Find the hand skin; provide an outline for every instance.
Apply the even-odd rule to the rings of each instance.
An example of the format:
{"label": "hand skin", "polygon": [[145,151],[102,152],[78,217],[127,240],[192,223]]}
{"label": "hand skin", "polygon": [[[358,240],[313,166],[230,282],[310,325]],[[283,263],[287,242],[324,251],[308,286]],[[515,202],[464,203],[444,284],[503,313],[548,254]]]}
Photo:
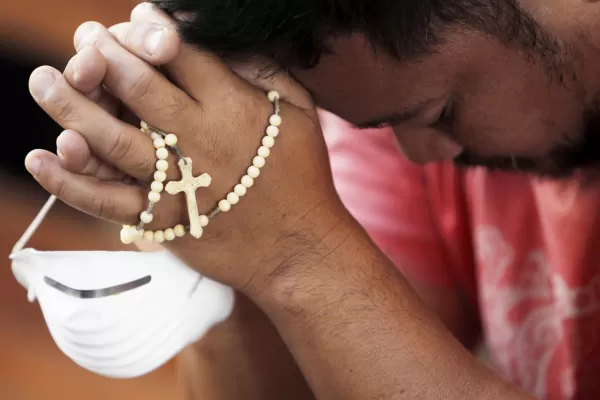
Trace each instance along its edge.
{"label": "hand skin", "polygon": [[[522,400],[533,399],[506,383],[481,364],[459,343],[430,310],[346,211],[321,202],[324,195],[336,204],[335,194],[316,190],[329,184],[311,176],[310,165],[303,165],[303,190],[310,189],[312,207],[308,213],[292,207],[292,203],[279,205],[278,213],[288,207],[297,225],[287,226],[275,242],[276,262],[268,268],[246,271],[238,268],[233,272],[217,267],[216,254],[211,254],[209,271],[243,292],[266,313],[290,350],[316,397],[324,399],[489,399]],[[28,158],[30,168],[36,157],[42,158],[47,169],[34,174],[39,183],[67,202],[87,212],[98,215],[91,207],[109,189],[114,193],[127,190],[111,184],[84,183],[89,181],[61,170],[49,155],[37,152]],[[83,107],[84,101],[71,93],[58,76],[54,75],[55,85],[49,95],[35,96],[42,107],[66,129],[81,128],[80,134],[86,139],[94,139],[99,158],[110,161],[101,143],[103,124],[90,125],[91,121],[78,118],[88,112],[100,115],[89,102]],[[161,98],[127,98],[127,92],[111,90],[120,99],[148,117],[159,119],[161,113],[153,114],[150,109],[160,111]],[[306,141],[316,132],[308,131],[309,122],[292,108],[286,109],[285,116],[303,124],[289,124],[295,129],[307,129],[304,135],[296,135]],[[106,86],[129,85],[118,81],[127,77],[115,74],[114,55],[102,53],[106,48],[98,47],[113,74]],[[199,252],[179,248],[178,254],[190,265],[200,268],[199,262],[207,262],[206,252],[200,260]],[[250,228],[262,215],[249,215],[245,221],[238,212],[236,223],[229,219],[230,229]],[[121,28],[119,43],[138,56],[131,41],[143,38]],[[121,167],[146,176],[148,170],[140,167],[132,153],[132,158],[120,157]],[[136,214],[115,208],[111,220],[125,223]],[[32,92],[39,92],[40,70],[32,75]],[[247,201],[250,210],[260,210],[256,201]],[[240,279],[230,274],[255,272]],[[69,106],[68,120],[60,111],[66,111],[60,104]],[[127,196],[133,199],[139,194],[128,188]],[[236,87],[250,95],[250,90],[236,82]],[[208,240],[216,248],[229,244]],[[223,68],[218,71],[223,75],[223,84],[229,79]],[[282,188],[293,189],[287,182],[281,181]],[[255,226],[257,235],[269,233]],[[299,157],[304,154],[296,145],[297,154],[291,156]],[[181,63],[185,70],[195,64]],[[272,169],[266,172],[266,177],[277,172]],[[163,222],[178,215],[163,217]],[[154,95],[160,86],[152,86]],[[100,197],[90,199],[89,192]],[[174,123],[181,124],[181,119],[173,119]],[[98,121],[108,120],[103,115]],[[200,97],[209,93],[198,92]]]}

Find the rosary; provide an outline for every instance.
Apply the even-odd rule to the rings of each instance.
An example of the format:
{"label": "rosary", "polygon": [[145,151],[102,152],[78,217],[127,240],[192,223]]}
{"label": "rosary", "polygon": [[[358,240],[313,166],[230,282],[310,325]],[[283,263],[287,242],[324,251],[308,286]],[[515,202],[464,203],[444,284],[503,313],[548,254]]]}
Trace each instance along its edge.
{"label": "rosary", "polygon": [[[210,186],[212,180],[209,174],[205,173],[195,177],[192,170],[192,159],[184,156],[181,150],[177,144],[178,140],[176,135],[164,132],[141,121],[141,130],[151,136],[155,150],[156,158],[155,171],[148,195],[148,207],[140,213],[139,222],[136,226],[124,225],[120,233],[122,243],[129,244],[141,239],[161,243],[185,236],[188,231],[193,238],[201,238],[203,230],[215,216],[222,212],[227,212],[231,210],[254,184],[254,180],[259,177],[261,170],[264,166],[277,137],[282,120],[280,113],[279,94],[275,91],[270,91],[267,95],[268,100],[274,105],[274,111],[269,119],[269,123],[256,154],[246,172],[232,189],[217,205],[208,215],[199,215],[196,192],[199,188]],[[178,224],[171,228],[153,231],[144,229],[145,225],[152,222],[154,208],[161,199],[163,190],[172,195],[181,193],[185,195],[189,221],[189,225]],[[177,164],[181,173],[181,180],[168,182],[165,186],[169,164],[167,160],[171,152],[177,159]]]}

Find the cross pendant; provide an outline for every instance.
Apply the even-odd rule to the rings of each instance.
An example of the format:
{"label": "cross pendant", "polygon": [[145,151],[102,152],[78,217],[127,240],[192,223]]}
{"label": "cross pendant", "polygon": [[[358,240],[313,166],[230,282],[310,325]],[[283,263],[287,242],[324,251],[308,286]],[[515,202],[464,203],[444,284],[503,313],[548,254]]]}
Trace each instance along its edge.
{"label": "cross pendant", "polygon": [[173,195],[183,192],[185,194],[190,224],[190,234],[196,238],[200,238],[203,230],[199,218],[198,208],[196,196],[196,190],[201,187],[208,187],[211,183],[211,176],[205,173],[197,177],[193,177],[192,166],[192,162],[191,158],[185,157],[179,160],[178,165],[180,169],[182,177],[181,181],[169,182],[165,188],[166,192]]}

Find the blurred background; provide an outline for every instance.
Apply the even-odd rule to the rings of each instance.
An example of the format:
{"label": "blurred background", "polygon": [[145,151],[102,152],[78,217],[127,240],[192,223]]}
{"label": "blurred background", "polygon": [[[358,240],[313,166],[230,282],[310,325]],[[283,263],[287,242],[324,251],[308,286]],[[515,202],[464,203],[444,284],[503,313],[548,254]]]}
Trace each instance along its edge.
{"label": "blurred background", "polygon": [[[0,129],[6,141],[0,159],[0,400],[141,399],[149,400],[158,399],[166,400],[178,398],[174,368],[171,363],[153,373],[138,379],[121,381],[102,378],[77,367],[57,349],[47,330],[37,303],[27,303],[25,290],[17,284],[12,275],[8,258],[10,250],[47,198],[47,194],[36,185],[23,168],[23,160],[28,151],[34,148],[44,148],[55,152],[55,139],[61,130],[37,106],[28,94],[28,77],[32,70],[41,65],[47,64],[62,69],[73,52],[72,37],[78,25],[87,20],[95,20],[107,25],[127,20],[135,0],[0,0]],[[60,205],[55,208],[30,245],[41,250],[85,250],[119,249],[118,230]]]}

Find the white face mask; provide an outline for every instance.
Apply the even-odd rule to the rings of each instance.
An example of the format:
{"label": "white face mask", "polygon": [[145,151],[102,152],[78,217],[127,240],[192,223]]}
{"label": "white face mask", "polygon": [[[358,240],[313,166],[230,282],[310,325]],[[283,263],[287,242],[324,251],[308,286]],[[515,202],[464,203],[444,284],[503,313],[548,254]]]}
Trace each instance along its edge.
{"label": "white face mask", "polygon": [[163,365],[186,346],[198,340],[212,327],[229,316],[233,308],[234,294],[232,289],[202,276],[165,250],[160,253],[92,251],[52,251],[46,252],[23,248],[57,199],[51,197],[14,248],[10,256],[14,276],[27,291],[30,302],[38,300],[51,335],[58,346],[66,355],[83,368],[104,376],[116,378],[133,378],[147,373]]}

